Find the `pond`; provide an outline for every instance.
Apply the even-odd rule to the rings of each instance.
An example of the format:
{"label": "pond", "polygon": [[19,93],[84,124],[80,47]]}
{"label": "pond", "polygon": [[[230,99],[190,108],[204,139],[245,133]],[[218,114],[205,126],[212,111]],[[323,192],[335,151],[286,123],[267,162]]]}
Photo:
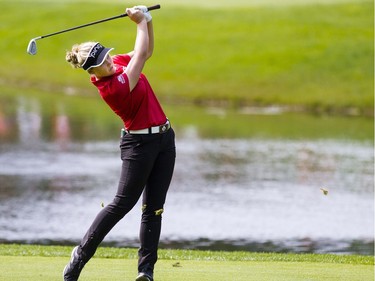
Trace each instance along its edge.
{"label": "pond", "polygon": [[[373,120],[357,118],[291,116],[278,109],[273,108],[249,113],[226,111],[222,109],[193,108],[173,106],[166,109],[176,131],[177,157],[176,167],[165,209],[160,247],[169,248],[287,252],[342,253],[373,254],[374,244],[374,173]],[[103,204],[111,202],[116,189],[121,165],[118,145],[121,122],[97,99],[31,97],[20,95],[0,97],[0,243],[74,244],[79,241]],[[138,247],[138,231],[141,212],[139,203],[112,231],[104,241],[103,245]],[[329,191],[326,196],[321,189]]]}

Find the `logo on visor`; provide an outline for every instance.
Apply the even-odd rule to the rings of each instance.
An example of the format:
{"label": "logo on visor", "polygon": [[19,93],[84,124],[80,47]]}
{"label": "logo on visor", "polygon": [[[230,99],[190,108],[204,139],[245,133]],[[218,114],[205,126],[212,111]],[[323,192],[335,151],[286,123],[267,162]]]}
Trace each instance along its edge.
{"label": "logo on visor", "polygon": [[93,48],[90,53],[89,56],[89,57],[94,58],[95,58],[99,50],[100,51],[105,48],[100,44],[98,42]]}

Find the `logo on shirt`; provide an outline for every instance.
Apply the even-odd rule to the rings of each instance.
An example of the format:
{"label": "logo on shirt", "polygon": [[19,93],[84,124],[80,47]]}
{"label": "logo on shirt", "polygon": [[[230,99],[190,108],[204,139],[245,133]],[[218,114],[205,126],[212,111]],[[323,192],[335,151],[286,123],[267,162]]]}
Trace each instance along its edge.
{"label": "logo on shirt", "polygon": [[123,84],[127,83],[126,82],[125,79],[122,75],[118,75],[120,76],[117,76],[118,81]]}

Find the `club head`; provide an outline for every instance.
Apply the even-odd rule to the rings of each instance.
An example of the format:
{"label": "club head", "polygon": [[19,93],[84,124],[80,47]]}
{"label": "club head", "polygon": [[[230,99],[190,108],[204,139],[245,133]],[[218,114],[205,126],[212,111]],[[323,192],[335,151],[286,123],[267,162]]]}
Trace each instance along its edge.
{"label": "club head", "polygon": [[38,38],[33,38],[35,39],[31,39],[28,45],[27,49],[27,53],[31,55],[35,55],[37,53],[37,49],[36,40]]}

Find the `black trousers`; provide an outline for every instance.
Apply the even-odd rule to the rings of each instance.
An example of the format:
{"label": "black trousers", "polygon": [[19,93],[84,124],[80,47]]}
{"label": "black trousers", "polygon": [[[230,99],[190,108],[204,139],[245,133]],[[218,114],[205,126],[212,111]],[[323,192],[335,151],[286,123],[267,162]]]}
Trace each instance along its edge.
{"label": "black trousers", "polygon": [[143,192],[142,205],[142,216],[140,230],[140,242],[138,267],[138,271],[152,273],[157,259],[157,252],[161,229],[161,224],[162,214],[167,193],[172,177],[176,158],[175,139],[174,131],[171,127],[167,132],[160,134],[139,135],[127,134],[122,137],[120,145],[122,164],[122,170],[117,192],[113,202],[101,210],[95,219],[82,240],[78,252],[86,263],[93,256],[97,248],[104,238],[109,232],[136,204]]}

